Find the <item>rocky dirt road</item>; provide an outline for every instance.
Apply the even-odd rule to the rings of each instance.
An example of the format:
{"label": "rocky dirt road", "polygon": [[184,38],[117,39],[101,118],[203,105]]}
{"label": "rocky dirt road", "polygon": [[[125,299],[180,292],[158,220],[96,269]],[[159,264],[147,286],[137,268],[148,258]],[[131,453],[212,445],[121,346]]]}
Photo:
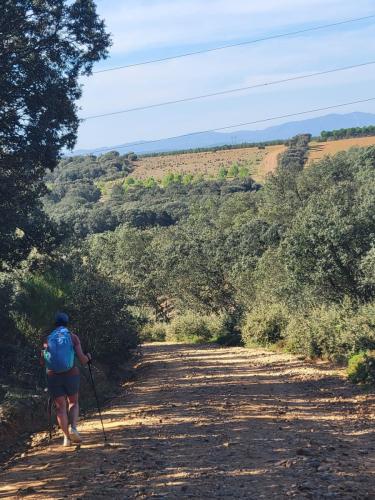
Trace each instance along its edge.
{"label": "rocky dirt road", "polygon": [[208,499],[245,499],[324,498],[357,499],[375,498],[374,397],[344,381],[343,373],[324,364],[308,364],[292,356],[253,349],[157,344],[144,347],[144,368],[136,381],[125,387],[123,393],[103,412],[110,446],[104,448],[101,440],[100,421],[94,416],[80,423],[85,442],[80,449],[60,447],[60,437],[51,443],[35,446],[19,457],[0,475],[0,498],[56,499],[60,498],[79,499],[180,499],[185,498]]}

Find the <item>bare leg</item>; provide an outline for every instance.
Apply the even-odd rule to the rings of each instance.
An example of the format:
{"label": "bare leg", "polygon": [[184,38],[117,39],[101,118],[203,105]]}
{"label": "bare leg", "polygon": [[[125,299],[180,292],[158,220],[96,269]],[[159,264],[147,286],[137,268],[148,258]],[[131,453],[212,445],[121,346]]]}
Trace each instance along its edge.
{"label": "bare leg", "polygon": [[67,407],[66,402],[66,398],[65,396],[61,396],[56,398],[55,399],[56,410],[57,420],[59,425],[62,431],[67,438],[69,438],[68,423]]}
{"label": "bare leg", "polygon": [[73,428],[77,428],[76,427],[78,420],[79,412],[78,393],[75,394],[71,396],[68,396],[69,410],[69,417],[70,423]]}

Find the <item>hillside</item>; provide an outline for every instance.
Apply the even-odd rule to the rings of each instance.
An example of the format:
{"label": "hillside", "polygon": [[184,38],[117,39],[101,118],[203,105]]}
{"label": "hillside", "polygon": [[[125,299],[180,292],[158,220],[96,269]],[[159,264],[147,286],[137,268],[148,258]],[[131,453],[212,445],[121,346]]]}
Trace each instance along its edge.
{"label": "hillside", "polygon": [[216,178],[221,168],[229,169],[234,164],[248,168],[249,172],[254,179],[258,181],[264,179],[265,174],[273,170],[277,163],[278,155],[285,150],[285,145],[277,145],[275,146],[268,146],[264,149],[260,149],[252,147],[196,153],[186,153],[182,154],[148,157],[142,157],[134,164],[135,168],[131,176],[138,179],[144,179],[152,177],[156,180],[160,180],[169,172],[184,174],[202,175],[206,177],[214,177]]}
{"label": "hillside", "polygon": [[[274,171],[277,165],[277,161],[280,154],[285,151],[286,145],[268,146],[264,149],[250,147],[194,153],[174,154],[140,157],[138,161],[133,163],[134,170],[129,176],[142,180],[152,177],[159,182],[166,174],[171,173],[202,175],[207,178],[216,177],[222,167],[228,169],[234,164],[248,168],[250,175],[258,182],[263,182],[267,174]],[[367,147],[375,144],[375,136],[353,138],[324,142],[311,141],[309,148],[309,162],[320,160],[325,156],[335,154],[340,151],[346,151],[354,147]]]}
{"label": "hillside", "polygon": [[137,145],[130,143],[101,148],[97,150],[93,149],[77,150],[72,153],[73,156],[86,154],[100,154],[100,151],[105,151],[114,150],[122,153],[133,151],[139,154],[167,152],[190,149],[211,147],[229,144],[256,143],[277,140],[286,140],[291,138],[296,135],[303,133],[308,133],[314,136],[319,136],[323,130],[331,130],[343,128],[360,127],[375,124],[375,115],[370,113],[354,112],[345,114],[332,114],[304,120],[289,122],[259,130],[249,131],[244,130],[234,131],[226,133],[222,132],[204,132],[191,135],[159,140],[152,143],[147,143],[143,144],[137,141]]}
{"label": "hillside", "polygon": [[347,151],[353,147],[367,147],[375,145],[375,136],[371,137],[362,137],[345,139],[333,141],[324,142],[320,142],[312,141],[310,144],[309,158],[309,162],[313,161],[317,161],[328,155],[333,155],[341,151]]}

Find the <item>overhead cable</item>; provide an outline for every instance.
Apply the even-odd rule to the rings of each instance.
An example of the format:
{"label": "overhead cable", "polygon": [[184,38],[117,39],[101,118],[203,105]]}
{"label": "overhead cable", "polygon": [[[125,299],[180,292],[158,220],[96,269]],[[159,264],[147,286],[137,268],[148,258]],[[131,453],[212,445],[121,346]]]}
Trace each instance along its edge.
{"label": "overhead cable", "polygon": [[115,111],[111,112],[88,116],[81,119],[83,121],[133,112],[171,105],[181,103],[204,99],[218,96],[236,93],[248,90],[271,86],[294,81],[301,80],[348,70],[367,66],[375,64],[375,60],[363,63],[342,67],[332,69],[313,73],[291,77],[284,79],[276,80],[239,88],[222,91],[174,100],[170,101],[166,101],[158,103]]}
{"label": "overhead cable", "polygon": [[328,106],[282,115],[270,117],[258,120],[229,125],[221,127],[200,131],[193,132],[171,137],[127,143],[107,148],[101,148],[90,150],[90,153],[99,153],[143,145],[152,144],[163,141],[178,139],[214,132],[232,129],[240,127],[254,125],[268,122],[280,119],[295,117],[328,110],[337,109],[343,107],[375,101],[375,97],[364,99]]}

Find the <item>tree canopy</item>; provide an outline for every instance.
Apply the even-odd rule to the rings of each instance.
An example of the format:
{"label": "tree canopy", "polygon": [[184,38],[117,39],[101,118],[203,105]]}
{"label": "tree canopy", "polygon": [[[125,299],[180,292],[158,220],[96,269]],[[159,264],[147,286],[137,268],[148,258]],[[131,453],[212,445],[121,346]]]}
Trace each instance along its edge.
{"label": "tree canopy", "polygon": [[62,148],[74,147],[79,122],[76,101],[81,95],[80,76],[90,74],[95,61],[105,57],[110,41],[103,22],[97,15],[93,0],[78,0],[71,2],[64,0],[3,0],[0,9],[0,217],[2,222],[0,228],[0,266],[13,264],[25,257],[31,248],[45,243],[43,231],[34,228],[38,226],[47,231],[47,221],[41,210],[40,197],[45,191],[43,180],[46,169],[54,170]]}

